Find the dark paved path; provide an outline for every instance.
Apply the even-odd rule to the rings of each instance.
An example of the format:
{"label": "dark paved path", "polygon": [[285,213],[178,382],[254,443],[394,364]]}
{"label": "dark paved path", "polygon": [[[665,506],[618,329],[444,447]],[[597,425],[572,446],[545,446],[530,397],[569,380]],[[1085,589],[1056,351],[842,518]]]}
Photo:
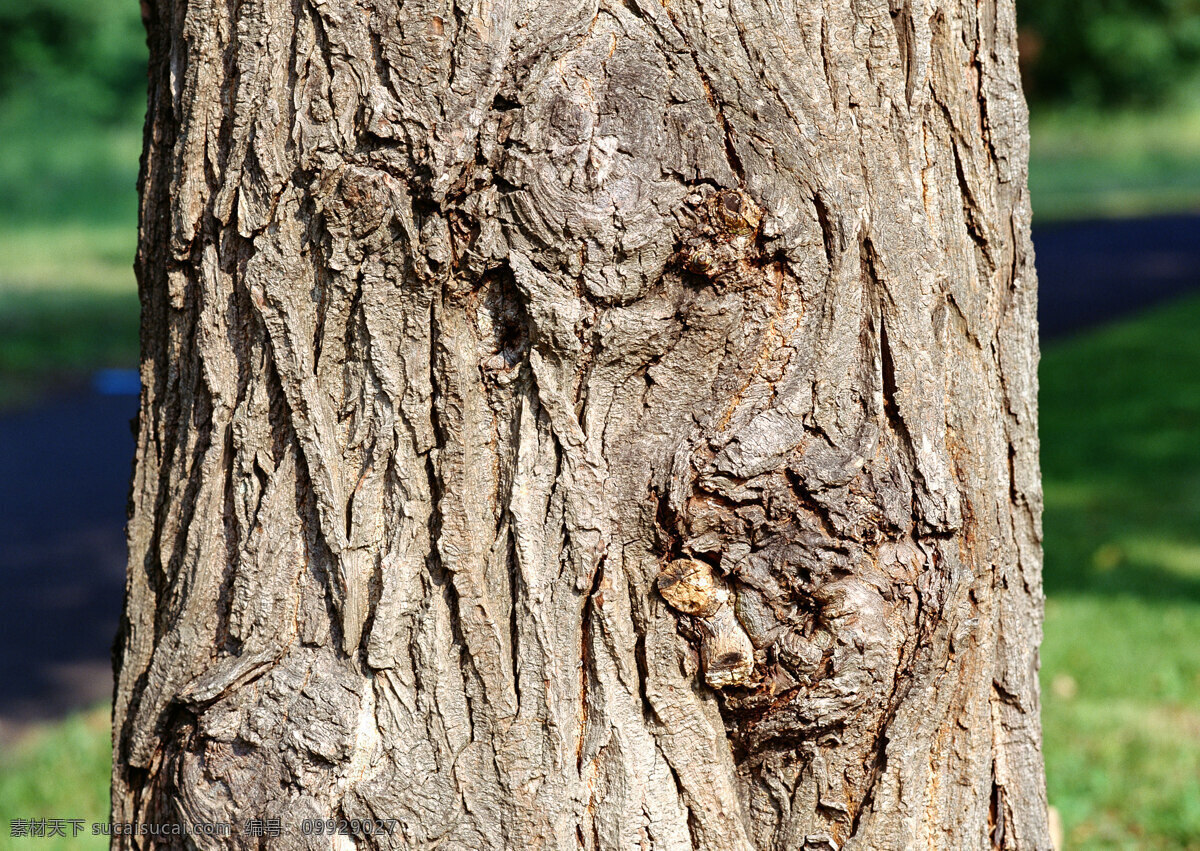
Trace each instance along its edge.
{"label": "dark paved path", "polygon": [[0,620],[0,740],[27,723],[53,717],[112,696],[109,655],[123,594],[125,505],[134,443],[129,423],[137,408],[137,398],[89,393],[0,418],[0,587],[3,593]]}
{"label": "dark paved path", "polygon": [[[134,396],[93,393],[53,402],[31,411],[0,416],[0,588],[4,589],[0,628],[0,738],[25,724],[55,717],[110,696],[109,651],[121,602],[124,564],[123,524],[133,442],[128,422],[137,409]],[[1043,337],[1049,340],[1106,321],[1200,286],[1200,220],[1199,216],[1044,227],[1034,233],[1041,287],[1041,325]],[[106,389],[120,392],[119,380]]]}
{"label": "dark paved path", "polygon": [[1039,278],[1039,325],[1045,341],[1124,316],[1177,295],[1200,288],[1200,216],[1174,216],[1148,219],[1104,221],[1035,227],[1034,240]]}

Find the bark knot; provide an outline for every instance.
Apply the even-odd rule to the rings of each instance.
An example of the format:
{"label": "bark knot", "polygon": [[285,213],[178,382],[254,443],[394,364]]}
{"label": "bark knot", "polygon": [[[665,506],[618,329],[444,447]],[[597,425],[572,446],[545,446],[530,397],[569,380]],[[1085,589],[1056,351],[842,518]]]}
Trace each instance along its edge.
{"label": "bark knot", "polygon": [[673,609],[694,618],[700,638],[700,651],[706,682],[715,689],[745,684],[750,678],[754,667],[753,644],[737,618],[731,601],[733,594],[728,584],[715,574],[711,565],[695,559],[683,558],[670,562],[659,575],[657,582],[660,594]]}
{"label": "bark knot", "polygon": [[763,216],[762,210],[749,196],[738,190],[721,190],[699,202],[696,225],[685,235],[679,256],[686,271],[712,279],[733,277],[748,261],[758,257],[758,232]]}

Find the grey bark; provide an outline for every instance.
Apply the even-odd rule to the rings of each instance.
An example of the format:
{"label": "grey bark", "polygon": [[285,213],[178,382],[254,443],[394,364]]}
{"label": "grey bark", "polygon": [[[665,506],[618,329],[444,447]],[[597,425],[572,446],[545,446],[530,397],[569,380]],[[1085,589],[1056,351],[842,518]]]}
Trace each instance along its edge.
{"label": "grey bark", "polygon": [[[1026,115],[1017,73],[1013,2],[678,0],[150,0],[145,6],[151,51],[138,270],[142,303],[143,386],[130,517],[127,603],[117,650],[113,819],[124,822],[233,822],[232,838],[116,838],[113,847],[552,849],[1048,849],[1036,671],[1042,607],[1036,391],[1036,296],[1026,183]],[[396,819],[394,834],[338,838],[302,835],[305,818]],[[284,835],[262,841],[241,831],[246,818],[280,818]]]}

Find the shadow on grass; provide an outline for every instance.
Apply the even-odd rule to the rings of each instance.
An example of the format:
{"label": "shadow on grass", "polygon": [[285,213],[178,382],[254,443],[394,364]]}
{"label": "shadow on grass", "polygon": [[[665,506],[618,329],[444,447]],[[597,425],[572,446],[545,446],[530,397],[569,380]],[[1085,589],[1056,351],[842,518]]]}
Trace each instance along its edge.
{"label": "shadow on grass", "polygon": [[138,298],[130,286],[113,291],[95,290],[86,288],[0,291],[0,409],[23,405],[38,399],[54,388],[79,384],[95,369],[109,367],[130,367],[138,363]]}
{"label": "shadow on grass", "polygon": [[1045,503],[1045,586],[1048,594],[1131,595],[1144,598],[1200,603],[1200,398],[1200,297],[1192,297],[1065,343],[1047,346],[1041,369],[1041,434]]}

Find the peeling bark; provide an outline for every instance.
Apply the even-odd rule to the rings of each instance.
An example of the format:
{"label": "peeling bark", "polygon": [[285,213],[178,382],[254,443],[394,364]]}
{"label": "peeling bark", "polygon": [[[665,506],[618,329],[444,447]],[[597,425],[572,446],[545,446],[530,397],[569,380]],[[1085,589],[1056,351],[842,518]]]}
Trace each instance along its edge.
{"label": "peeling bark", "polygon": [[[474,2],[354,0],[150,0],[145,6],[151,53],[139,251],[143,361],[125,618],[117,644],[113,820],[125,822],[233,822],[233,838],[189,837],[197,847],[524,849],[1046,849],[1047,836],[1036,674],[1042,603],[1036,408],[1036,295],[1026,182],[1026,116],[1017,72],[1012,1],[770,4],[749,0]],[[310,818],[396,819],[395,833],[332,840],[300,830]],[[246,818],[281,818],[283,836],[265,841],[238,832]],[[168,847],[182,839],[117,837],[113,848]]]}

